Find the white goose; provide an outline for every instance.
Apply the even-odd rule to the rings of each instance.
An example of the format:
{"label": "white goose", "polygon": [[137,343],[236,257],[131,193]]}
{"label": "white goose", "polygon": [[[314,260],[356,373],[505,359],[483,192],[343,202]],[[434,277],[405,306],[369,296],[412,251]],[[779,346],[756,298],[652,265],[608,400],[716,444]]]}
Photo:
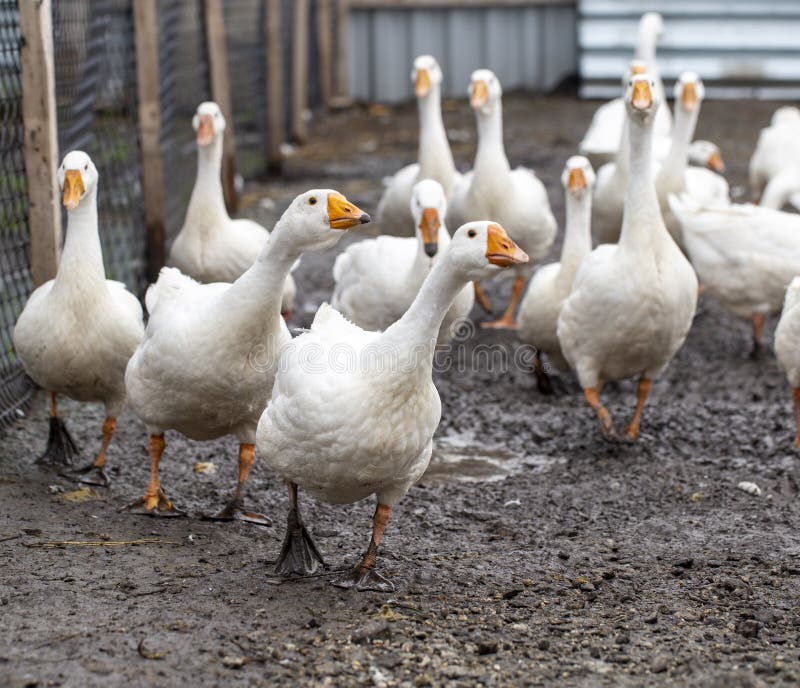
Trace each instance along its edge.
{"label": "white goose", "polygon": [[780,209],[789,203],[794,203],[794,198],[800,191],[800,110],[794,107],[781,107],[774,113],[769,127],[761,130],[756,149],[750,161],[749,168],[750,185],[753,196],[762,206],[774,209]]}
{"label": "white goose", "polygon": [[98,173],[87,153],[74,151],[67,154],[58,170],[59,185],[63,190],[63,204],[69,213],[66,239],[55,278],[38,287],[31,295],[14,328],[14,346],[29,376],[50,394],[50,428],[46,451],[39,461],[68,466],[79,453],[57,411],[56,394],[62,394],[79,401],[99,401],[105,404],[106,417],[102,430],[102,445],[94,463],[77,471],[84,482],[103,485],[109,482],[104,470],[106,453],[116,429],[116,420],[125,402],[124,376],[126,364],[144,335],[142,308],[138,300],[122,283],[106,279],[98,227],[97,195]]}
{"label": "white goose", "polygon": [[[374,570],[376,554],[393,507],[423,474],[431,457],[433,435],[440,421],[441,403],[431,376],[436,339],[447,310],[469,280],[476,280],[528,259],[497,223],[476,221],[459,228],[448,247],[429,274],[408,312],[383,333],[363,331],[325,303],[318,311],[310,331],[295,338],[283,352],[270,403],[258,424],[257,445],[266,462],[287,481],[290,503],[286,536],[276,570],[284,575],[313,573],[323,561],[303,524],[297,505],[298,485],[324,501],[337,504],[350,503],[376,493],[377,499],[371,542],[360,564],[339,584],[360,589],[392,590],[392,584]],[[341,351],[349,352],[348,365],[342,365]]]}
{"label": "white goose", "polygon": [[[410,205],[416,234],[413,238],[382,236],[353,244],[337,257],[333,270],[335,285],[332,300],[333,307],[358,326],[368,330],[384,330],[404,314],[414,300],[423,282],[440,256],[450,243],[450,235],[444,223],[447,207],[444,190],[438,182],[428,179],[415,184]],[[439,343],[447,343],[452,337],[452,327],[459,320],[468,316],[473,306],[474,294],[471,286],[466,286],[456,297],[444,319],[438,339]]]}
{"label": "white goose", "polygon": [[416,58],[411,76],[418,105],[420,129],[418,156],[418,162],[404,167],[387,181],[387,186],[377,208],[376,219],[383,232],[406,234],[414,219],[409,211],[414,184],[424,179],[433,179],[441,184],[448,199],[460,175],[456,169],[441,114],[441,93],[442,71],[436,59],[428,54]]}
{"label": "white goose", "polygon": [[792,389],[795,412],[796,432],[794,446],[800,448],[800,307],[800,277],[794,277],[786,291],[785,300],[781,317],[775,332],[775,352],[779,364],[786,374],[787,378]]}
{"label": "white goose", "polygon": [[[624,129],[626,118],[624,98],[616,98],[599,107],[579,147],[581,154],[589,158],[592,165],[597,168],[614,160],[617,153],[625,138]],[[654,136],[661,138],[669,137],[672,126],[672,117],[664,97],[664,89],[658,70],[656,56],[657,45],[664,30],[663,18],[657,12],[648,12],[640,18],[635,62],[642,66],[641,73],[648,72],[655,81],[659,99],[662,104],[657,112],[654,127]],[[626,84],[629,76],[638,72],[632,71],[623,79]]]}
{"label": "white goose", "polygon": [[704,207],[687,194],[679,199],[673,196],[670,200],[672,211],[681,223],[685,247],[699,277],[708,292],[716,298],[735,316],[751,320],[753,325],[753,355],[757,357],[762,347],[762,332],[765,316],[780,311],[786,287],[796,275],[800,274],[800,215],[778,211],[748,204],[717,207]]}
{"label": "white goose", "polygon": [[[506,229],[513,240],[536,262],[547,255],[555,236],[557,225],[551,210],[545,187],[532,171],[521,167],[511,170],[504,148],[503,136],[502,89],[499,81],[492,71],[483,69],[472,73],[470,92],[470,103],[476,114],[478,129],[478,147],[473,171],[463,176],[453,189],[448,216],[448,225],[456,226],[485,217],[493,218]],[[482,327],[515,328],[514,311],[523,292],[526,279],[530,274],[530,265],[518,265],[511,298],[503,315],[497,321],[480,323]],[[485,310],[492,310],[488,300],[476,284],[476,296]]]}
{"label": "white goose", "polygon": [[557,335],[558,316],[564,301],[569,296],[575,275],[582,260],[591,250],[591,234],[590,229],[592,198],[595,176],[588,160],[582,156],[574,156],[568,159],[561,177],[566,197],[566,219],[564,239],[560,262],[548,264],[537,271],[531,280],[520,306],[518,322],[518,335],[521,340],[536,347],[534,366],[539,390],[544,393],[553,393],[549,379],[542,366],[542,354],[546,355],[553,364],[562,371],[568,369]]}
{"label": "white goose", "polygon": [[729,204],[729,185],[723,177],[708,169],[688,166],[689,147],[696,125],[704,95],[704,87],[702,82],[694,72],[683,72],[675,84],[675,98],[676,108],[671,147],[667,156],[660,164],[655,180],[656,189],[664,222],[677,244],[682,245],[680,224],[670,210],[668,199],[670,194],[679,194],[687,190],[700,204]]}
{"label": "white goose", "polygon": [[[185,274],[202,283],[233,282],[252,266],[269,239],[269,232],[261,225],[249,219],[231,219],[225,205],[221,177],[223,140],[226,122],[218,105],[212,102],[204,102],[199,105],[192,121],[193,126],[197,133],[198,160],[197,175],[183,227],[172,244],[166,264],[177,268]],[[297,289],[290,274],[282,286],[282,312],[288,320]]]}
{"label": "white goose", "polygon": [[692,267],[669,234],[661,218],[651,164],[652,129],[655,113],[659,105],[655,83],[646,75],[635,75],[630,80],[626,95],[631,156],[624,215],[619,244],[599,246],[584,259],[575,278],[572,292],[562,307],[558,322],[557,333],[565,359],[576,371],[587,402],[597,415],[604,438],[617,437],[611,415],[600,402],[599,395],[604,382],[636,376],[639,380],[636,410],[625,434],[630,440],[638,437],[643,408],[653,380],[659,376],[682,344],[689,330],[696,308],[698,282]]}
{"label": "white goose", "polygon": [[232,500],[217,518],[241,518],[263,523],[264,517],[242,511],[244,485],[254,460],[255,433],[258,420],[269,398],[281,348],[292,339],[280,314],[280,288],[294,263],[305,250],[320,250],[334,245],[347,229],[370,219],[338,193],[331,190],[312,190],[297,197],[279,219],[269,241],[253,265],[236,282],[201,285],[172,267],[163,269],[157,282],[147,291],[146,302],[150,316],[144,340],[129,362],[125,378],[130,405],[148,427],[151,480],[144,496],[130,507],[147,512],[166,514],[176,511],[161,489],[158,470],[164,446],[164,430],[174,429],[194,440],[207,440],[232,434],[239,439],[239,478]]}

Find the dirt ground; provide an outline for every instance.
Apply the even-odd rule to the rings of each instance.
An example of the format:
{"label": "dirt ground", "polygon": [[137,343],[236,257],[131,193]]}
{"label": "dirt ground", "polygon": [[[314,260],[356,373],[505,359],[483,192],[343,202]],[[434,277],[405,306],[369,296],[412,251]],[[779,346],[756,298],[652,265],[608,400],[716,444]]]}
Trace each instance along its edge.
{"label": "dirt ground", "polygon": [[[789,389],[771,353],[757,361],[749,360],[749,329],[703,297],[688,341],[652,393],[638,444],[611,446],[602,441],[572,376],[561,377],[554,398],[539,396],[530,373],[514,368],[494,373],[451,366],[435,375],[444,405],[432,469],[395,510],[380,554],[383,571],[398,584],[394,594],[348,592],[329,585],[330,575],[280,584],[271,574],[284,534],[286,495],[278,478],[258,464],[251,478],[249,504],[274,519],[273,527],[205,522],[197,515],[221,507],[234,485],[236,445],[232,437],[200,445],[169,432],[162,474],[167,493],[193,516],[158,520],[117,511],[143,491],[148,475],[145,428],[127,411],[109,455],[112,487],[75,493],[79,485],[33,465],[47,434],[45,398],[39,394],[28,416],[3,433],[0,459],[0,686],[293,685],[771,686],[800,684],[800,484]],[[382,177],[415,157],[415,109],[337,112],[311,125],[314,139],[287,162],[287,180],[248,190],[246,214],[270,224],[293,195],[312,186],[335,186],[368,211],[376,207]],[[545,181],[558,221],[563,219],[561,165],[574,150],[596,105],[561,95],[538,99],[510,95],[506,100],[506,143],[512,163],[533,166]],[[732,186],[741,197],[754,141],[776,103],[705,103],[697,135],[720,143]],[[354,564],[367,544],[373,502],[332,507],[301,496],[306,523],[334,571]],[[330,296],[333,252],[306,256],[296,275],[300,291],[293,325],[308,325],[319,303]],[[89,458],[99,446],[101,407],[63,402],[69,426]],[[468,167],[474,151],[474,124],[466,105],[447,103],[446,119],[459,166]],[[607,386],[604,396],[621,423],[633,409],[634,387],[625,383]],[[514,334],[477,331],[458,354],[467,357],[476,345],[495,344],[514,353]],[[214,461],[217,474],[195,475],[196,461]],[[743,479],[760,485],[761,497],[736,489]],[[500,279],[489,287],[498,302],[510,284]]]}

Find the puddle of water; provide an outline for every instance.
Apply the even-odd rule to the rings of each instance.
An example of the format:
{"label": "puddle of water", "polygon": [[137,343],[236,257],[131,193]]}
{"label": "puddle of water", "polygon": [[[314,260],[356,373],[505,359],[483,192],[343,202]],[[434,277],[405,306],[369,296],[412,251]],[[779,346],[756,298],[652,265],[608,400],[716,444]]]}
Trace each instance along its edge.
{"label": "puddle of water", "polygon": [[476,483],[481,482],[496,482],[526,470],[543,470],[559,461],[551,456],[537,455],[522,456],[499,446],[482,446],[471,437],[465,436],[449,436],[435,439],[433,452],[430,464],[421,481],[431,484],[452,482]]}

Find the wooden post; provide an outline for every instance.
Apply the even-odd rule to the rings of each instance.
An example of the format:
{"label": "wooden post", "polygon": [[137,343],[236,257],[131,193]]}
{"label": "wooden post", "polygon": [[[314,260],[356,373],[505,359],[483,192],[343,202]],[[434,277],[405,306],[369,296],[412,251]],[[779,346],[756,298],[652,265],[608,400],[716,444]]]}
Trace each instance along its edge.
{"label": "wooden post", "polygon": [[212,98],[220,108],[226,120],[226,127],[223,146],[222,173],[222,182],[226,205],[229,213],[234,214],[238,207],[238,197],[235,186],[235,142],[233,112],[230,87],[223,5],[223,0],[204,0],[204,14]]}
{"label": "wooden post", "polygon": [[305,115],[308,108],[308,59],[309,7],[309,0],[295,0],[294,7],[292,51],[292,116],[291,131],[293,140],[297,143],[304,143],[308,136]]}
{"label": "wooden post", "polygon": [[57,114],[56,107],[52,16],[51,0],[42,0],[38,2],[19,2],[20,54],[24,132],[24,157],[29,209],[28,214],[32,279],[35,287],[56,276],[61,244],[61,215],[59,187],[57,173],[58,163]]}
{"label": "wooden post", "polygon": [[281,0],[265,0],[266,4],[265,20],[266,52],[266,86],[267,108],[267,157],[268,169],[274,172],[279,171],[282,163],[281,145],[284,139],[283,63],[282,48]]}
{"label": "wooden post", "polygon": [[319,59],[319,70],[322,102],[326,107],[330,105],[332,95],[331,36],[332,29],[330,0],[318,0],[316,11],[317,11],[317,43]]}
{"label": "wooden post", "polygon": [[338,0],[336,19],[336,46],[337,50],[336,59],[336,79],[335,84],[336,100],[340,102],[346,100],[348,96],[347,55],[347,40],[348,29],[347,25],[350,8],[350,4],[349,0]]}
{"label": "wooden post", "polygon": [[134,15],[138,108],[142,162],[143,194],[147,240],[148,278],[151,282],[156,280],[165,259],[165,211],[164,180],[160,129],[161,121],[157,10],[157,0],[133,0]]}

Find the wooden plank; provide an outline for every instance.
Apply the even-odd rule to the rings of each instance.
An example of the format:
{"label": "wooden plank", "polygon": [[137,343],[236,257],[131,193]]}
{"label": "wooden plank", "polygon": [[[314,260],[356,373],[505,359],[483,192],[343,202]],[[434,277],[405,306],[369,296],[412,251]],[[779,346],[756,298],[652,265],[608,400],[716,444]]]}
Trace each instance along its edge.
{"label": "wooden plank", "polygon": [[161,121],[157,10],[157,0],[133,0],[139,125],[142,160],[143,194],[147,240],[148,280],[155,281],[165,260],[165,207],[163,166],[161,146]]}
{"label": "wooden plank", "polygon": [[331,35],[332,29],[330,0],[317,0],[316,12],[317,44],[319,63],[320,86],[322,101],[326,107],[330,104],[332,95],[332,75],[331,50],[332,44]]}
{"label": "wooden plank", "polygon": [[282,163],[281,145],[284,140],[284,104],[282,42],[281,7],[281,0],[265,0],[266,4],[265,20],[266,52],[267,144],[267,161],[268,169],[273,172],[279,171]]}
{"label": "wooden plank", "polygon": [[308,55],[309,47],[308,36],[310,24],[309,0],[295,0],[294,5],[292,49],[292,110],[291,134],[294,141],[301,144],[307,140],[308,134],[305,116],[308,108]]}
{"label": "wooden plank", "polygon": [[227,210],[232,214],[238,210],[238,196],[235,185],[235,136],[225,29],[223,6],[222,0],[205,0],[204,5],[205,26],[212,98],[220,108],[226,121],[226,127],[223,145],[222,174],[222,182]]}
{"label": "wooden plank", "polygon": [[338,0],[337,5],[335,34],[336,40],[336,70],[335,86],[336,102],[344,102],[348,97],[349,92],[348,83],[348,17],[350,10],[351,0]]}
{"label": "wooden plank", "polygon": [[51,0],[42,0],[38,2],[19,2],[21,83],[24,127],[24,155],[29,208],[28,213],[32,277],[34,286],[38,286],[55,276],[59,260],[61,239],[61,212],[59,200],[57,171],[58,163],[57,116],[56,108],[52,14]]}

